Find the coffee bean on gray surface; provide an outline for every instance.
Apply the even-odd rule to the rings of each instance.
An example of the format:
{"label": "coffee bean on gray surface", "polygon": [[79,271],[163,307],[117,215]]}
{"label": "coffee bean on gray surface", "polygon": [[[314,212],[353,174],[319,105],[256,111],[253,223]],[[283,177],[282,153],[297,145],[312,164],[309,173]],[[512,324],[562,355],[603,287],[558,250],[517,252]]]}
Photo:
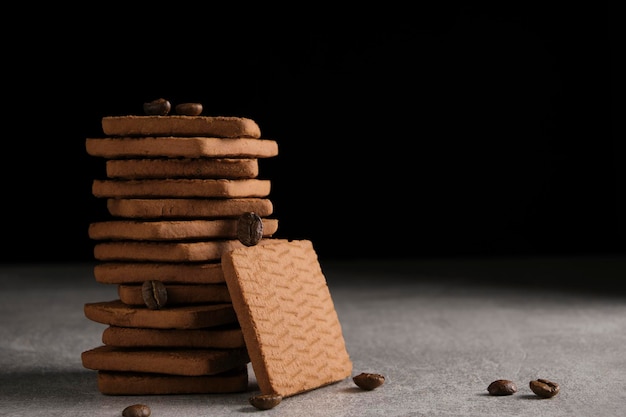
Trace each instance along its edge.
{"label": "coffee bean on gray surface", "polygon": [[278,394],[260,394],[262,395],[257,395],[249,398],[249,403],[258,409],[265,410],[273,408],[277,406],[282,400],[282,396]]}
{"label": "coffee bean on gray surface", "polygon": [[255,246],[262,239],[263,233],[263,223],[261,217],[257,214],[253,212],[248,212],[241,215],[238,220],[237,229],[237,235],[240,242],[246,246]]}
{"label": "coffee bean on gray surface", "polygon": [[147,115],[166,115],[170,112],[171,108],[171,104],[168,100],[161,98],[154,100],[143,104],[144,113]]}
{"label": "coffee bean on gray surface", "polygon": [[529,385],[531,390],[538,396],[544,398],[549,398],[553,397],[559,393],[560,389],[559,384],[546,379],[538,379],[530,381]]}
{"label": "coffee bean on gray surface", "polygon": [[364,390],[372,390],[380,386],[384,383],[385,379],[384,375],[373,373],[362,373],[353,377],[353,382],[359,387]]}
{"label": "coffee bean on gray surface", "polygon": [[492,382],[487,388],[490,395],[495,396],[504,396],[511,395],[517,392],[517,387],[515,383],[509,380],[503,379],[499,379]]}
{"label": "coffee bean on gray surface", "polygon": [[203,107],[201,103],[182,103],[175,106],[175,110],[177,114],[182,115],[196,116],[201,114],[203,110]]}
{"label": "coffee bean on gray surface", "polygon": [[149,417],[151,414],[151,409],[147,405],[141,404],[136,404],[126,407],[122,412],[122,417]]}
{"label": "coffee bean on gray surface", "polygon": [[159,309],[166,305],[168,296],[166,287],[161,281],[155,280],[145,281],[142,285],[142,295],[144,302],[149,309]]}

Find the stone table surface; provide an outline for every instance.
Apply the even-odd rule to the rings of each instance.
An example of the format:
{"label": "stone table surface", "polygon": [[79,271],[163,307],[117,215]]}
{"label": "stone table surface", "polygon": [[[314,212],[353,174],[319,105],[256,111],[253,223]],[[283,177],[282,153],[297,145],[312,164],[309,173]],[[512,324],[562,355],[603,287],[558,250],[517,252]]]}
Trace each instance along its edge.
{"label": "stone table surface", "polygon": [[[259,412],[269,416],[429,416],[533,416],[626,416],[626,292],[622,289],[626,274],[626,256],[596,257],[577,258],[361,260],[321,261],[353,364],[353,374],[372,372],[385,375],[385,384],[373,391],[361,391],[350,378],[331,385],[284,399],[276,408],[263,411],[252,408],[247,399],[259,389],[250,366],[249,392],[221,395],[109,396],[97,391],[96,372],[82,367],[80,353],[100,344],[104,325],[87,320],[82,312],[84,303],[118,298],[116,287],[95,282],[90,264],[0,265],[0,416],[119,416],[126,406],[140,402],[151,406],[152,417],[179,416],[233,416]],[[542,377],[560,383],[561,393],[551,399],[540,399],[528,388],[529,381]],[[517,394],[498,398],[487,394],[487,386],[496,379],[510,379],[518,385]]]}

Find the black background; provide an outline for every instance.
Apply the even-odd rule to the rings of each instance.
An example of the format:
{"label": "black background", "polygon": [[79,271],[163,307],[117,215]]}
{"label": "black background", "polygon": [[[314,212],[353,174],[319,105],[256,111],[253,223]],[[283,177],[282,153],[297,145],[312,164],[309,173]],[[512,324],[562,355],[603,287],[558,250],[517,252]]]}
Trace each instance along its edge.
{"label": "black background", "polygon": [[108,218],[104,201],[91,196],[91,180],[104,176],[104,160],[86,155],[85,138],[102,136],[100,121],[106,115],[142,114],[143,103],[163,96],[173,103],[202,102],[205,114],[250,117],[260,125],[263,137],[279,142],[279,156],[261,161],[260,177],[271,179],[275,217],[279,219],[279,237],[312,240],[321,258],[498,256],[616,254],[626,249],[623,147],[614,128],[613,19],[605,6],[582,6],[502,2],[508,5],[416,6],[399,9],[375,7],[346,10],[301,8],[224,8],[165,5],[138,11],[92,4],[85,10],[58,9],[16,12],[14,29],[6,29],[2,64],[5,87],[1,215],[4,220],[2,262],[57,262],[92,261],[93,243],[87,237],[88,223]]}

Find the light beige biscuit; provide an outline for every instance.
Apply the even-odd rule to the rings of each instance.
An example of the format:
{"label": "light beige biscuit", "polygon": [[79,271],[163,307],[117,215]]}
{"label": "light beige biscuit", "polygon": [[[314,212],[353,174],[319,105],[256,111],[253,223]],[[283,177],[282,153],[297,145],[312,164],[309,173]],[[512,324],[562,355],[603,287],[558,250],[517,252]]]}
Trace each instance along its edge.
{"label": "light beige biscuit", "polygon": [[102,394],[109,395],[163,395],[186,394],[223,394],[245,392],[249,390],[249,379],[247,365],[241,368],[211,375],[191,376],[172,375],[148,373],[101,371],[97,371],[97,383],[98,389]]}
{"label": "light beige biscuit", "polygon": [[347,351],[339,320],[317,256],[310,241],[306,240],[289,241],[281,239],[274,239],[265,244],[237,249],[223,254],[222,263],[226,280],[260,389],[263,394],[278,394],[286,397],[340,381],[351,375],[352,363]]}
{"label": "light beige biscuit", "polygon": [[147,219],[181,219],[185,218],[208,219],[238,217],[247,212],[253,212],[262,217],[269,217],[273,212],[273,204],[270,199],[264,198],[188,199],[181,198],[167,199],[107,199],[107,209],[111,215],[117,217]]}
{"label": "light beige biscuit", "polygon": [[225,349],[246,347],[241,329],[238,324],[234,325],[216,326],[211,328],[195,329],[158,329],[109,326],[102,332],[102,342],[106,345],[121,347],[136,347],[187,348],[212,348]]}
{"label": "light beige biscuit", "polygon": [[135,307],[126,305],[119,300],[85,303],[84,308],[84,313],[87,318],[93,321],[104,324],[123,327],[133,327],[163,329],[196,329],[237,323],[237,318],[231,303],[224,303],[181,306],[151,310],[145,307]]}
{"label": "light beige biscuit", "polygon": [[155,159],[110,159],[106,161],[106,174],[108,178],[135,179],[168,178],[221,178],[225,179],[256,178],[259,173],[258,159],[254,158],[157,158]]}
{"label": "light beige biscuit", "polygon": [[261,134],[259,126],[254,120],[243,117],[170,115],[129,115],[125,116],[108,116],[102,118],[102,128],[105,135],[118,136],[209,136],[223,138],[259,138]]}
{"label": "light beige biscuit", "polygon": [[[98,240],[149,240],[153,241],[168,240],[196,240],[220,238],[237,238],[238,219],[217,219],[215,220],[179,220],[157,221],[121,220],[104,221],[91,223],[88,228],[88,234],[91,239]],[[270,237],[278,230],[278,219],[262,218],[263,237]]]}
{"label": "light beige biscuit", "polygon": [[238,239],[231,240],[221,240],[182,242],[127,241],[109,241],[96,243],[93,250],[94,256],[99,261],[142,261],[165,262],[203,262],[219,260],[223,252],[244,246]]}
{"label": "light beige biscuit", "polygon": [[111,346],[103,345],[82,352],[81,357],[83,367],[94,370],[129,372],[141,372],[191,376],[210,375],[234,369],[239,369],[248,363],[249,359],[246,350],[242,348],[230,349],[197,349],[139,348],[122,348]]}
{"label": "light beige biscuit", "polygon": [[271,180],[255,179],[197,179],[152,179],[132,180],[110,179],[95,179],[92,184],[92,194],[98,198],[150,198],[154,197],[161,198],[230,198],[265,197],[269,195],[271,187]]}
{"label": "light beige biscuit", "polygon": [[85,144],[87,153],[92,156],[111,159],[134,158],[201,158],[205,157],[220,158],[268,158],[278,155],[278,146],[276,141],[267,139],[250,139],[246,138],[226,139],[203,137],[146,137],[144,138],[87,138]]}
{"label": "light beige biscuit", "polygon": [[93,271],[96,282],[106,284],[140,284],[148,280],[158,280],[164,283],[189,284],[213,284],[226,282],[225,281],[220,262],[197,263],[168,263],[146,262],[103,262],[95,265]]}
{"label": "light beige biscuit", "polygon": [[[167,306],[186,304],[218,303],[231,302],[230,296],[226,284],[192,284],[188,285],[176,284],[164,284],[167,294]],[[122,284],[118,286],[118,295],[120,300],[125,304],[130,305],[145,306],[142,290],[142,286],[138,284],[132,285],[126,284]]]}

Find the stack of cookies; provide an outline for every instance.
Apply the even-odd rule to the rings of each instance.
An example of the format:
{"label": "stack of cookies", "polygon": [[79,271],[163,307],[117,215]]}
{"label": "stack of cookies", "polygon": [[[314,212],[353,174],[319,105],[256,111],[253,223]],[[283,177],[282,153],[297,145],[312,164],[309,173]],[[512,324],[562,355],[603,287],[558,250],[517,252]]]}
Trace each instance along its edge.
{"label": "stack of cookies", "polygon": [[259,219],[261,238],[271,238],[278,228],[278,220],[271,218],[273,206],[269,197],[271,181],[259,178],[259,159],[277,156],[278,149],[276,141],[262,139],[259,127],[253,120],[237,117],[202,117],[193,104],[194,113],[169,114],[169,109],[160,113],[153,111],[141,116],[104,117],[101,124],[106,137],[86,139],[87,154],[106,159],[106,178],[93,180],[92,192],[95,197],[105,199],[110,219],[89,224],[89,235],[94,241],[95,281],[117,286],[119,299],[86,303],[83,311],[88,319],[107,325],[102,335],[102,345],[81,353],[83,366],[97,371],[98,388],[103,394],[119,395],[217,393],[240,392],[248,389],[248,365],[250,358],[222,266],[222,254],[252,245],[239,238],[242,218]]}

